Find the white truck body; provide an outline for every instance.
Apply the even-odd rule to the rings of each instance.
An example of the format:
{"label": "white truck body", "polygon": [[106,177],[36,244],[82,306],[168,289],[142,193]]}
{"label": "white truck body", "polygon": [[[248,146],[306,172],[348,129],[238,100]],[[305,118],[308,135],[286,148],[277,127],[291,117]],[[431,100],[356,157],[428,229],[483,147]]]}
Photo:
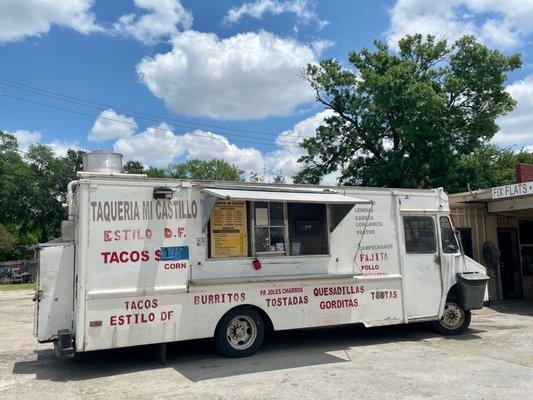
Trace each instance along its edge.
{"label": "white truck body", "polygon": [[[442,315],[448,293],[456,283],[456,274],[467,271],[485,272],[483,267],[462,255],[460,251],[445,252],[439,218],[450,216],[447,195],[441,190],[382,189],[351,187],[313,187],[297,185],[272,185],[151,179],[138,175],[79,173],[79,180],[72,183],[69,204],[69,220],[63,224],[63,243],[52,243],[41,246],[35,325],[35,333],[39,342],[60,341],[62,332],[70,335],[74,352],[78,352],[212,337],[223,315],[237,306],[251,305],[277,330],[355,323],[371,326],[387,325],[439,319]],[[311,223],[297,220],[285,221],[285,247],[281,243],[269,254],[254,251],[252,240],[254,225],[262,217],[251,209],[254,203],[267,201],[275,202],[296,211],[300,204],[323,204],[327,211],[323,230],[328,233],[325,254],[289,255],[288,246],[298,250],[299,244],[288,243],[289,223],[298,224],[297,229],[311,229]],[[248,248],[247,255],[238,257],[214,257],[210,251],[213,208],[244,201],[246,205],[245,217],[247,229],[240,245]],[[408,216],[425,217],[430,226],[433,220],[434,252],[406,252],[405,223]],[[171,199],[154,198],[154,192],[162,189],[162,196],[171,189]],[[220,247],[236,245],[228,237],[220,239]]]}

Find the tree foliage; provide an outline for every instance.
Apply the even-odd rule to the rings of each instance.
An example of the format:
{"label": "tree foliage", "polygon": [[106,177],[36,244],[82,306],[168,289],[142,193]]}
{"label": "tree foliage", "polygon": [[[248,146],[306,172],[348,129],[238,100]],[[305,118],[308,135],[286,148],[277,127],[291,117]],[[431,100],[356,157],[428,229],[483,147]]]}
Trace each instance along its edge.
{"label": "tree foliage", "polygon": [[164,169],[160,168],[152,167],[145,168],[143,164],[136,160],[128,160],[124,166],[124,172],[130,174],[145,174],[149,177],[156,178],[168,178],[168,177]]}
{"label": "tree foliage", "polygon": [[202,180],[237,181],[242,181],[243,177],[244,171],[233,165],[221,159],[203,160],[197,159],[193,159],[183,163],[170,163],[164,168],[159,168],[153,167],[145,168],[141,162],[134,160],[127,161],[124,167],[126,173],[146,174],[150,177],[159,178],[189,179]]}
{"label": "tree foliage", "polygon": [[533,164],[533,152],[529,152],[523,149],[519,151],[511,147],[501,149],[495,145],[491,144],[483,144],[474,153],[463,156],[459,159],[453,176],[454,180],[448,183],[447,189],[450,193],[461,192],[471,189],[487,188],[515,183],[516,179],[516,165],[520,163]]}
{"label": "tree foliage", "polygon": [[221,159],[203,160],[193,159],[183,163],[169,164],[165,170],[167,176],[172,178],[181,179],[211,180],[228,181],[242,181],[243,177],[244,171],[233,165]]}
{"label": "tree foliage", "polygon": [[275,170],[273,175],[268,174],[265,166],[261,174],[254,172],[250,172],[248,181],[252,183],[266,183],[281,184],[285,183],[285,176],[283,175],[281,170]]}
{"label": "tree foliage", "polygon": [[56,157],[51,148],[41,145],[32,145],[25,154],[20,153],[16,138],[9,134],[0,132],[0,259],[11,259],[24,257],[26,246],[49,240],[60,235],[60,223],[66,216],[62,204],[66,199],[66,190],[68,182],[75,179],[84,152],[69,149],[64,157]]}
{"label": "tree foliage", "polygon": [[336,113],[316,130],[316,137],[305,139],[302,145],[308,153],[298,160],[304,164],[302,170],[294,177],[296,182],[319,183],[323,176],[335,171],[340,173],[339,183],[355,185],[401,187],[450,187],[457,172],[459,160],[465,156],[475,157],[475,151],[497,132],[496,118],[512,110],[516,103],[504,89],[507,73],[521,67],[520,55],[506,56],[477,42],[473,36],[464,36],[450,46],[445,40],[437,40],[432,36],[413,35],[400,39],[398,52],[394,52],[384,43],[376,41],[374,51],[366,49],[348,54],[349,68],[344,68],[339,61],[332,59],[323,60],[317,65],[308,65],[303,74],[316,92],[316,100]]}
{"label": "tree foliage", "polygon": [[146,171],[144,165],[140,162],[136,160],[128,160],[124,165],[123,169],[125,170],[123,171],[129,174],[142,174],[146,173]]}

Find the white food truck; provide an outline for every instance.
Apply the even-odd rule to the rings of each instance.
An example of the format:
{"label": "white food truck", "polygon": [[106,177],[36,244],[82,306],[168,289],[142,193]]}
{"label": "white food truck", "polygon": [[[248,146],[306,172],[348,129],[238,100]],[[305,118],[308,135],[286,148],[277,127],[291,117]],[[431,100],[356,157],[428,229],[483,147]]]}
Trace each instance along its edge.
{"label": "white food truck", "polygon": [[484,267],[463,255],[450,221],[447,195],[441,189],[427,190],[260,184],[159,179],[122,173],[122,156],[114,153],[96,152],[85,155],[84,170],[68,188],[68,221],[63,221],[61,238],[38,246],[39,267],[34,330],[38,342],[53,342],[60,355],[71,355],[79,352],[213,337],[221,353],[231,357],[249,356],[258,350],[267,331],[357,323],[368,327],[429,321],[443,334],[461,334],[470,325],[471,309],[481,308],[486,295],[486,276]]}

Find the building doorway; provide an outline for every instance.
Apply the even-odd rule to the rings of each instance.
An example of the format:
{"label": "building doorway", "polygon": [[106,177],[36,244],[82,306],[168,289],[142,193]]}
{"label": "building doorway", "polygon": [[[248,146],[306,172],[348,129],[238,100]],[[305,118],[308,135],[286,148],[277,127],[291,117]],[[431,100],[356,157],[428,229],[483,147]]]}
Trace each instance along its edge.
{"label": "building doorway", "polygon": [[472,232],[471,228],[459,228],[456,230],[458,230],[463,250],[465,255],[472,259],[474,258],[473,253]]}
{"label": "building doorway", "polygon": [[520,265],[519,245],[518,236],[518,230],[515,228],[498,228],[497,232],[498,238],[498,245],[500,252],[500,271],[502,290],[503,299],[519,299],[523,297],[522,290],[522,279]]}

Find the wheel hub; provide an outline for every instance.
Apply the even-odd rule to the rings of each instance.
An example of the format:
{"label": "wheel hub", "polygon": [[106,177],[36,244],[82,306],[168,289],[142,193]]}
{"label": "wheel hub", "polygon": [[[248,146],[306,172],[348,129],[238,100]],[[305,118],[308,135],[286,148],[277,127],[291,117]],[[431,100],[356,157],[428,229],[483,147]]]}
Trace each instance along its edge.
{"label": "wheel hub", "polygon": [[227,332],[227,338],[230,345],[234,348],[239,350],[243,350],[249,347],[254,343],[257,336],[257,328],[256,324],[254,320],[248,316],[243,315],[234,318],[228,325]]}
{"label": "wheel hub", "polygon": [[237,339],[243,338],[246,332],[246,330],[243,324],[241,323],[237,323],[239,324],[234,324],[236,325],[232,327],[232,336]]}
{"label": "wheel hub", "polygon": [[454,303],[447,303],[442,317],[441,322],[446,328],[451,329],[455,329],[461,326],[465,318],[465,314],[463,310],[459,306]]}

